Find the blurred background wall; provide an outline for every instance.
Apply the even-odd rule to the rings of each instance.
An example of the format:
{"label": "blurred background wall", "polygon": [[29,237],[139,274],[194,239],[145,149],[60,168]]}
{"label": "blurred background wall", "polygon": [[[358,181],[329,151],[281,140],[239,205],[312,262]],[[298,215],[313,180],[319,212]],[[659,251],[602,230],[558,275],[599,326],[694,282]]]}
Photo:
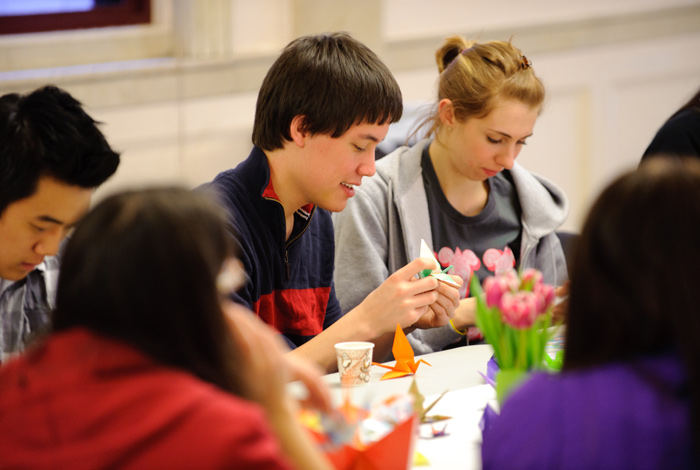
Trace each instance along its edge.
{"label": "blurred background wall", "polygon": [[525,167],[558,183],[569,196],[572,210],[564,228],[577,231],[592,199],[607,182],[621,171],[635,167],[659,125],[700,87],[700,0],[504,0],[493,2],[462,0],[151,0],[151,24],[60,32],[0,35],[0,93],[26,92],[49,82],[61,86],[76,96],[103,125],[104,133],[124,157],[116,175],[98,191],[97,199],[121,188],[153,184],[179,183],[191,187],[211,179],[216,173],[234,166],[249,154],[256,95],[264,74],[286,43],[299,35],[345,29],[371,47],[390,67],[402,88],[406,106],[406,121],[391,127],[391,142],[403,139],[407,124],[432,103],[437,75],[434,53],[444,37],[456,33],[479,40],[509,39],[525,53],[548,90],[548,101],[533,135],[518,159]]}

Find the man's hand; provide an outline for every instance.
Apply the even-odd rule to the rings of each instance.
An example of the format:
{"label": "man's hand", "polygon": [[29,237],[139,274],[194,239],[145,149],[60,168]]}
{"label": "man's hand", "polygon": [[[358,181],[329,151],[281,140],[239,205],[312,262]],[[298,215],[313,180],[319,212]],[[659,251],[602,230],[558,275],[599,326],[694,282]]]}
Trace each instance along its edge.
{"label": "man's hand", "polygon": [[442,313],[447,314],[453,293],[458,291],[445,285],[441,286],[438,280],[431,276],[416,280],[415,275],[420,271],[434,268],[434,261],[427,258],[417,258],[394,273],[367,297],[358,307],[362,316],[362,320],[369,323],[376,336],[396,330],[397,322],[403,328],[411,326],[427,313],[431,305],[441,302],[434,308]]}
{"label": "man's hand", "polygon": [[[422,329],[426,329],[445,326],[455,314],[455,310],[459,304],[460,300],[459,289],[450,286],[440,281],[436,291],[438,294],[438,299],[430,305],[428,311],[417,320],[412,326]],[[461,286],[463,280],[458,276],[449,276]]]}

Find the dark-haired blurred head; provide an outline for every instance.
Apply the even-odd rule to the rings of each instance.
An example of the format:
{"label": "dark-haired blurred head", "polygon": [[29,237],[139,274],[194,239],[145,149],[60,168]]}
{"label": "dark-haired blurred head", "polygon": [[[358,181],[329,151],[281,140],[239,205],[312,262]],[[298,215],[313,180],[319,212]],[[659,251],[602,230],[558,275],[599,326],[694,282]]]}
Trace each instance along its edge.
{"label": "dark-haired blurred head", "polygon": [[55,332],[74,327],[85,327],[128,343],[164,363],[188,370],[206,380],[232,391],[238,390],[237,380],[227,365],[237,356],[228,334],[217,289],[217,278],[225,261],[234,255],[233,240],[228,231],[226,214],[207,194],[176,188],[162,188],[126,192],[109,197],[98,204],[81,222],[70,239],[63,256],[53,323]]}
{"label": "dark-haired blurred head", "polygon": [[604,190],[592,208],[585,224],[574,255],[566,347],[566,367],[575,367],[592,365],[675,349],[689,360],[700,332],[700,290],[697,285],[697,272],[700,259],[700,160],[653,158],[641,165],[639,170],[622,175]]}

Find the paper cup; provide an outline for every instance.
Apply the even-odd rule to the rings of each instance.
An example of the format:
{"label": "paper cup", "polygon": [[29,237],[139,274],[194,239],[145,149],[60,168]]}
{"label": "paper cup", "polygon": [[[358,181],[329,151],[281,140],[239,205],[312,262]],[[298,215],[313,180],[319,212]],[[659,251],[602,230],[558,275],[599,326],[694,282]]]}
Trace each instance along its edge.
{"label": "paper cup", "polygon": [[368,383],[370,379],[370,370],[372,362],[372,356],[374,344],[370,342],[344,342],[335,344],[340,381],[341,385],[346,386],[364,385]]}

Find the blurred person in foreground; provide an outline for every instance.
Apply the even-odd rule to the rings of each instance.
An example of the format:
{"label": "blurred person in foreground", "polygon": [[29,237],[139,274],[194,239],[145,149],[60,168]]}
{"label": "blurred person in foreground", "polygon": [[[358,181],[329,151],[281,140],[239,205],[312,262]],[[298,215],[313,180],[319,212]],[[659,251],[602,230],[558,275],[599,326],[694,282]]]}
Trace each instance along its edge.
{"label": "blurred person in foreground", "polygon": [[700,158],[700,89],[698,89],[694,96],[682,106],[662,125],[645,151],[642,158],[642,162],[648,158],[657,155],[662,155],[670,157],[681,157],[688,156]]}
{"label": "blurred person in foreground", "polygon": [[563,367],[561,374],[537,373],[509,396],[492,426],[483,432],[483,468],[550,469],[576,468],[621,469],[698,468],[700,443],[700,348],[696,347],[700,331],[700,291],[697,287],[697,270],[700,265],[700,224],[700,160],[658,158],[643,162],[639,170],[622,175],[605,189],[591,209],[574,254]]}
{"label": "blurred person in foreground", "polygon": [[227,295],[245,280],[228,230],[226,214],[204,194],[168,188],[130,192],[112,196],[99,203],[81,222],[65,248],[51,334],[35,342],[25,353],[0,367],[0,468],[151,468],[326,469],[330,467],[295,418],[295,403],[286,393],[286,382],[299,378],[307,387],[312,403],[327,410],[330,400],[317,372],[311,366],[288,357],[278,336],[243,308],[230,302]]}

